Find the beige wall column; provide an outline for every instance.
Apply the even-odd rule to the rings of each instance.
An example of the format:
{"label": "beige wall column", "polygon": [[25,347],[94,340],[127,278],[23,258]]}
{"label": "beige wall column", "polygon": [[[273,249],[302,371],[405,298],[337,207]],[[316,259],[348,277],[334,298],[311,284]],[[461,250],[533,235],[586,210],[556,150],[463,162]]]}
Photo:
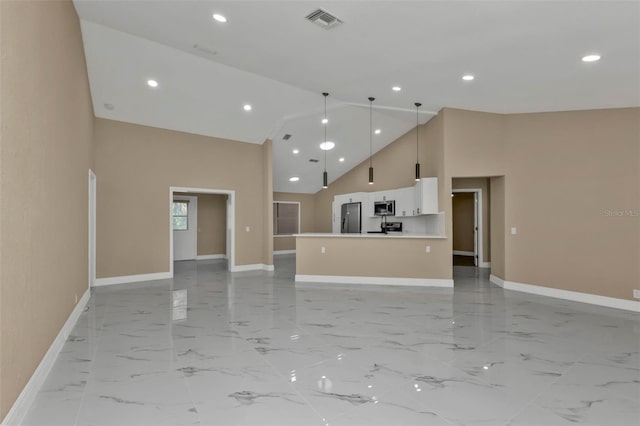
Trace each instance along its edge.
{"label": "beige wall column", "polygon": [[263,145],[263,170],[264,168],[263,181],[264,185],[263,190],[264,201],[263,212],[263,216],[264,220],[263,225],[264,233],[263,237],[264,245],[263,253],[264,258],[263,263],[267,265],[273,265],[273,252],[274,248],[273,239],[273,179],[273,149],[272,140],[268,139]]}

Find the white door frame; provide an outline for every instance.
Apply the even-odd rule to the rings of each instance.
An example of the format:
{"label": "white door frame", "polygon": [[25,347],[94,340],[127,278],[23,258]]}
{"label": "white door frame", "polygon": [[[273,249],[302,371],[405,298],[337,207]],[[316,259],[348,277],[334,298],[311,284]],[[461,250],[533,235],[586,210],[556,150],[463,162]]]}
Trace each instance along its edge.
{"label": "white door frame", "polygon": [[[187,232],[193,232],[193,247],[190,248],[193,250],[193,258],[189,259],[180,259],[183,260],[196,260],[198,255],[197,251],[198,243],[198,217],[197,213],[198,203],[198,198],[196,194],[191,195],[174,195],[172,202],[179,201],[186,201],[189,203],[188,212],[188,227]],[[183,231],[173,231],[176,232],[185,232]],[[175,239],[175,233],[174,236]]]}
{"label": "white door frame", "polygon": [[90,168],[88,174],[89,179],[88,184],[89,185],[88,189],[89,193],[88,200],[88,267],[88,286],[89,288],[95,285],[96,277],[96,199],[96,176]]}
{"label": "white door frame", "polygon": [[228,265],[228,270],[232,272],[235,268],[235,191],[231,190],[225,190],[204,188],[186,187],[179,187],[169,186],[169,202],[167,210],[169,215],[168,224],[170,240],[169,249],[169,266],[170,276],[174,277],[173,244],[172,213],[172,205],[174,193],[181,192],[209,194],[219,194],[228,196],[227,205],[227,241],[226,241]]}
{"label": "white door frame", "polygon": [[474,193],[474,262],[475,266],[484,267],[483,246],[483,239],[482,196],[482,188],[473,188],[471,189],[453,189],[452,193]]}

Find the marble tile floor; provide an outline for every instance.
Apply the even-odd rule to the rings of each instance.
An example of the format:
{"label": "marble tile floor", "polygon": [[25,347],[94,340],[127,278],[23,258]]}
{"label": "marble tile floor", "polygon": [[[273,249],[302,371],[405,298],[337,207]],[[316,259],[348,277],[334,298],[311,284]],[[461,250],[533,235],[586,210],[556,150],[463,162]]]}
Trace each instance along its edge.
{"label": "marble tile floor", "polygon": [[294,284],[295,257],[288,255],[276,257],[276,272],[227,273],[224,260],[176,262],[174,279],[97,288],[22,424],[29,425],[508,425],[640,425],[640,314],[504,290],[489,283],[487,274],[470,267],[455,267],[455,289],[421,289],[402,287],[298,288]]}

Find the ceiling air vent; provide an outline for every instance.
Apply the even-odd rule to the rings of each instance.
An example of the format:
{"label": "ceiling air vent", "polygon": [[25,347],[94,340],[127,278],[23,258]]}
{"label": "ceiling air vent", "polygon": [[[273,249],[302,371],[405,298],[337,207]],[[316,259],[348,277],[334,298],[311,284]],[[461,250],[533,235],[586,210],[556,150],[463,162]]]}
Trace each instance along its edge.
{"label": "ceiling air vent", "polygon": [[318,9],[306,16],[306,19],[320,26],[325,29],[329,29],[334,27],[342,23],[343,21],[331,14],[321,9]]}
{"label": "ceiling air vent", "polygon": [[308,160],[310,161],[308,162],[317,163],[320,161],[317,159],[312,159],[314,158]]}
{"label": "ceiling air vent", "polygon": [[290,134],[285,134],[282,139],[284,140],[288,140],[290,139],[292,135]]}

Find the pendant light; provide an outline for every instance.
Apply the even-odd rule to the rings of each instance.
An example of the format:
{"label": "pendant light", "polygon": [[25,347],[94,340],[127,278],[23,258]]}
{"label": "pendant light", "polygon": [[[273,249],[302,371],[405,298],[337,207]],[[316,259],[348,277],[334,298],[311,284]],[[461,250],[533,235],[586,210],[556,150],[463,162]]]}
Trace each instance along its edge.
{"label": "pendant light", "polygon": [[[327,119],[326,105],[328,93],[323,91],[324,101],[324,118],[322,121],[324,128],[324,146],[326,149],[327,143],[327,128],[326,130],[328,120]],[[327,155],[327,151],[328,150],[324,149],[324,163],[323,182],[323,186],[322,184],[323,189],[328,188],[328,174],[326,168],[327,161],[326,160]]]}
{"label": "pendant light", "polygon": [[416,107],[416,153],[415,176],[415,181],[420,181],[420,167],[418,151],[419,145],[418,130],[419,132],[419,115],[418,111],[419,107],[423,104],[417,102],[414,104]]}
{"label": "pendant light", "polygon": [[371,186],[374,182],[373,170],[372,163],[372,138],[373,132],[372,117],[372,113],[373,109],[372,104],[375,99],[376,98],[370,97],[368,99],[370,103],[370,153],[369,164],[370,162],[369,171],[369,180],[368,182]]}

